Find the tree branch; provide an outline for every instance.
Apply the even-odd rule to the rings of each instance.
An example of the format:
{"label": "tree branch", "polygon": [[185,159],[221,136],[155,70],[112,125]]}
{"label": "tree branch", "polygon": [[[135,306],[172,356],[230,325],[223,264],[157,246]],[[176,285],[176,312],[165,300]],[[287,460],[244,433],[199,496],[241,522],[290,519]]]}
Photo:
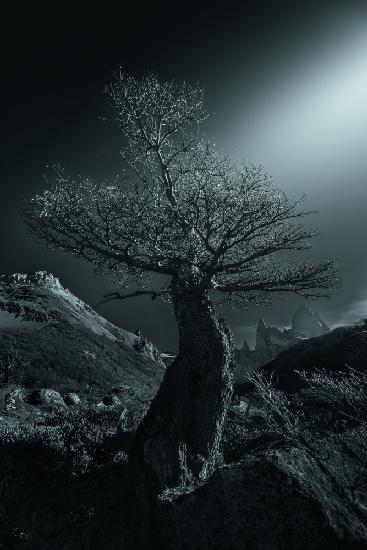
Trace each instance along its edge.
{"label": "tree branch", "polygon": [[128,294],[122,294],[118,291],[104,295],[104,299],[99,302],[93,306],[95,308],[103,304],[113,300],[123,300],[131,298],[138,297],[144,295],[148,295],[152,296],[152,300],[165,294],[169,294],[169,290],[162,290],[158,291],[154,290],[141,290]]}

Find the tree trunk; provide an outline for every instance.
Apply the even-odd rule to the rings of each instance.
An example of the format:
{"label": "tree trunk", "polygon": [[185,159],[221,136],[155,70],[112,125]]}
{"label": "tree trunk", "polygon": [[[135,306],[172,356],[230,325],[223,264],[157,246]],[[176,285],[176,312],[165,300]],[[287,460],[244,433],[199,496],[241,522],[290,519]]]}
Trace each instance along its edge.
{"label": "tree trunk", "polygon": [[200,479],[204,479],[210,475],[215,467],[225,418],[232,392],[232,338],[228,326],[215,312],[205,293],[176,284],[173,293],[173,304],[179,332],[179,354],[173,363],[168,367],[162,384],[146,415],[137,431],[129,461],[129,475],[131,480],[134,504],[134,518],[135,530],[141,537],[133,542],[136,548],[152,547],[151,534],[159,532],[155,515],[157,496],[166,488],[174,487],[183,483],[186,474],[191,474]]}

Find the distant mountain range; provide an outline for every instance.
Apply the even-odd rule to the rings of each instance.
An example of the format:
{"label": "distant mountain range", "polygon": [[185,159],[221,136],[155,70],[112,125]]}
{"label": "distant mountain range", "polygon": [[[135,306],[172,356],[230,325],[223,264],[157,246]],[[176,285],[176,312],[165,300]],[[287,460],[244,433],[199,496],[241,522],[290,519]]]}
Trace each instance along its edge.
{"label": "distant mountain range", "polygon": [[256,330],[256,340],[255,349],[251,350],[245,339],[241,348],[236,350],[235,357],[238,366],[235,372],[235,382],[239,383],[245,380],[245,374],[246,370],[252,370],[268,363],[276,357],[283,351],[294,346],[303,340],[319,336],[329,333],[330,329],[317,313],[312,312],[307,306],[301,305],[294,314],[292,318],[292,328],[281,330],[279,328],[267,325],[263,319],[260,319]]}
{"label": "distant mountain range", "polygon": [[264,373],[272,374],[274,385],[283,391],[290,392],[298,391],[307,386],[295,371],[305,371],[309,374],[316,370],[324,370],[329,373],[340,372],[348,373],[349,367],[360,372],[367,372],[367,324],[351,326],[339,327],[326,334],[300,342],[298,345],[284,351],[271,361],[262,367]]}

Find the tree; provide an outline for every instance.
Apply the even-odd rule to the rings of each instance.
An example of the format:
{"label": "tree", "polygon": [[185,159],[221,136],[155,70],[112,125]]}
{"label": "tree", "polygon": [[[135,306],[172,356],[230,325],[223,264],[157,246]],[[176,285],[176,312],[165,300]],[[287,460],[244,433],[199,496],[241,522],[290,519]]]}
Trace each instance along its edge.
{"label": "tree", "polygon": [[[131,456],[131,467],[136,478],[141,480],[140,504],[148,506],[151,496],[178,483],[180,472],[179,449],[187,448],[187,466],[194,475],[203,479],[211,473],[215,467],[223,425],[232,390],[232,339],[228,327],[215,311],[213,304],[222,299],[239,303],[259,302],[278,292],[295,292],[303,296],[323,296],[335,277],[335,264],[329,260],[291,264],[284,259],[284,251],[309,249],[309,241],[316,233],[301,224],[301,219],[310,213],[299,210],[301,201],[291,202],[285,194],[275,189],[269,176],[259,167],[235,161],[218,151],[213,140],[199,129],[208,116],[204,106],[202,89],[174,82],[161,82],[152,74],[139,80],[119,72],[105,90],[109,111],[108,121],[120,128],[125,143],[121,152],[124,168],[114,182],[96,181],[82,177],[72,178],[57,168],[52,182],[46,190],[27,201],[24,213],[26,222],[34,236],[46,242],[50,248],[70,252],[93,263],[99,271],[107,271],[116,275],[122,288],[105,299],[124,299],[135,296],[168,297],[172,302],[179,331],[179,353],[173,364],[168,368],[160,389],[137,432]],[[155,286],[153,274],[162,274],[166,283],[164,287]],[[143,287],[139,290],[127,291],[136,281]]]}

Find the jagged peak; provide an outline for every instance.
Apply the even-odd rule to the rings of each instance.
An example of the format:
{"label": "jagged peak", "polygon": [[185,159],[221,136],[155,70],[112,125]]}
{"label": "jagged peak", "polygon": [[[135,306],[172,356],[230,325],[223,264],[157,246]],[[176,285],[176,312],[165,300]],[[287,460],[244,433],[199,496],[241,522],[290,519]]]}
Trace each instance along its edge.
{"label": "jagged peak", "polygon": [[319,314],[314,312],[307,307],[302,303],[292,317],[292,329],[300,332],[305,331],[305,336],[317,336],[326,332],[330,330],[326,323],[323,321]]}
{"label": "jagged peak", "polygon": [[258,322],[257,329],[258,330],[260,331],[265,329],[269,327],[263,318],[260,318]]}
{"label": "jagged peak", "polygon": [[304,304],[300,304],[300,305],[296,311],[295,314],[298,312],[306,312],[312,315],[313,315],[313,313],[309,307]]}

